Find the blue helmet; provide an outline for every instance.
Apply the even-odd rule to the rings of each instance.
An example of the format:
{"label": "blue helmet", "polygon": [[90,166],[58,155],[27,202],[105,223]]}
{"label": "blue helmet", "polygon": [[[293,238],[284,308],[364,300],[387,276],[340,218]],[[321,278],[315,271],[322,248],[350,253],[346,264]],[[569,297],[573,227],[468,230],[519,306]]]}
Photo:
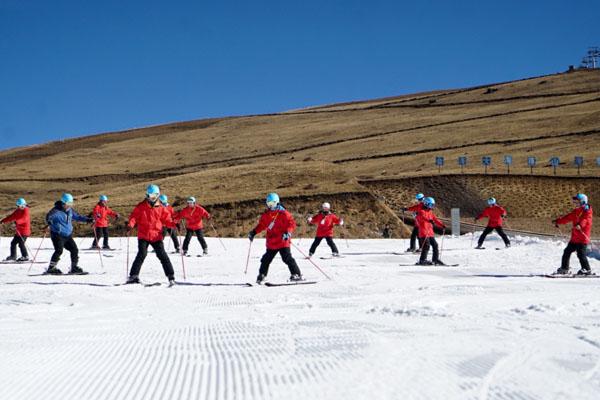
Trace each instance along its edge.
{"label": "blue helmet", "polygon": [[99,197],[99,201],[108,201],[108,197],[105,195],[100,195]]}
{"label": "blue helmet", "polygon": [[196,201],[196,198],[193,196],[191,196],[187,198],[187,203],[194,203],[195,205]]}
{"label": "blue helmet", "polygon": [[70,205],[73,204],[74,198],[73,200],[73,196],[69,193],[64,193],[61,198],[62,203]]}
{"label": "blue helmet", "polygon": [[416,200],[419,201],[423,201],[423,200],[425,197],[426,196],[422,193],[417,193],[415,197]]}
{"label": "blue helmet", "polygon": [[582,193],[578,193],[577,195],[573,197],[573,200],[577,200],[583,205],[589,204],[588,203],[588,196]]}
{"label": "blue helmet", "polygon": [[147,187],[146,194],[149,197],[158,197],[160,194],[160,190],[158,186],[154,184],[152,184]]}
{"label": "blue helmet", "polygon": [[432,197],[426,197],[425,199],[424,197],[423,203],[424,207],[430,209],[435,207],[435,199]]}
{"label": "blue helmet", "polygon": [[26,206],[27,204],[26,200],[23,198],[19,198],[16,202],[16,206],[19,207]]}
{"label": "blue helmet", "polygon": [[280,203],[280,199],[278,195],[275,193],[269,193],[266,198],[266,204],[269,209],[273,209]]}
{"label": "blue helmet", "polygon": [[163,194],[162,193],[159,197],[159,201],[164,205],[168,205],[168,199],[167,195]]}
{"label": "blue helmet", "polygon": [[487,200],[487,204],[491,206],[496,204],[496,199],[493,197],[492,197]]}

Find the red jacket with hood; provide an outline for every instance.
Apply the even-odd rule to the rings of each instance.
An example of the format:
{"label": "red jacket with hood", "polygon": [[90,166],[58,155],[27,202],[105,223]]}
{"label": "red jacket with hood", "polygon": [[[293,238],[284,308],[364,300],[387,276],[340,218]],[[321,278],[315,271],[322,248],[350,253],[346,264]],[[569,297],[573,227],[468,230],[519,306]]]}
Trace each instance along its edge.
{"label": "red jacket with hood", "polygon": [[98,203],[93,210],[92,215],[96,227],[101,228],[108,227],[109,223],[108,217],[114,217],[114,218],[118,217],[118,213],[117,213],[104,204]]}
{"label": "red jacket with hood", "polygon": [[14,212],[5,218],[0,221],[2,223],[15,222],[17,234],[24,237],[28,237],[31,235],[30,216],[30,211],[28,206],[23,209],[17,208]]}
{"label": "red jacket with hood", "polygon": [[557,219],[556,224],[565,224],[572,223],[573,227],[571,233],[571,237],[570,242],[578,244],[589,244],[590,242],[592,227],[593,212],[591,206],[586,205],[578,207],[568,214]]}
{"label": "red jacket with hood", "polygon": [[175,219],[177,223],[184,218],[186,221],[186,228],[189,230],[198,230],[203,229],[203,218],[210,218],[210,214],[200,205],[195,205],[192,207],[187,206],[175,214]]}
{"label": "red jacket with hood", "polygon": [[482,213],[476,217],[476,221],[486,217],[488,218],[488,222],[487,227],[493,228],[502,227],[503,223],[503,217],[507,215],[506,210],[502,207],[496,204],[491,206],[486,207]]}
{"label": "red jacket with hood", "polygon": [[328,213],[322,212],[312,217],[310,224],[317,225],[316,237],[326,238],[327,237],[333,237],[334,231],[334,226],[339,225],[341,220],[338,216],[333,213]]}
{"label": "red jacket with hood", "polygon": [[434,224],[443,229],[446,226],[435,215],[432,210],[423,207],[422,209],[417,212],[416,222],[419,232],[418,234],[419,238],[425,238],[434,237],[434,233],[433,224]]}
{"label": "red jacket with hood", "polygon": [[173,222],[167,209],[158,202],[153,205],[146,200],[144,200],[135,207],[129,218],[128,226],[131,228],[137,226],[138,238],[150,242],[155,242],[163,240],[162,230],[164,226],[167,226]]}
{"label": "red jacket with hood", "polygon": [[255,234],[266,230],[266,246],[268,249],[275,250],[283,248],[289,248],[291,244],[291,239],[284,240],[282,236],[286,233],[291,233],[295,231],[296,227],[296,223],[292,215],[286,210],[281,205],[275,210],[269,210],[262,214],[257,225],[254,229]]}

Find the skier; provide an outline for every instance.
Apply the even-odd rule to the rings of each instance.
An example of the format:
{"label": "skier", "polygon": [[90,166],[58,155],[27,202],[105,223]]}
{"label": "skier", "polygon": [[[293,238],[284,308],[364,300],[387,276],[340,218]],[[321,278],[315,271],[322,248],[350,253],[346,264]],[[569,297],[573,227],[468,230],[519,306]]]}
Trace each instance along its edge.
{"label": "skier", "polygon": [[[19,198],[16,202],[16,208],[14,212],[0,221],[3,224],[11,222],[15,222],[15,234],[10,245],[10,255],[3,261],[14,261],[21,262],[28,261],[29,258],[25,242],[31,234],[30,211],[25,199]],[[21,253],[21,257],[17,259],[17,245],[18,245]]]}
{"label": "skier", "polygon": [[111,250],[108,243],[109,235],[108,229],[109,221],[108,217],[112,217],[118,220],[120,216],[119,214],[108,207],[108,197],[105,195],[101,195],[97,204],[92,212],[92,217],[94,220],[94,226],[95,234],[94,241],[90,249],[98,249],[99,245],[98,241],[101,236],[103,237],[103,250]]}
{"label": "skier", "polygon": [[127,225],[128,235],[133,228],[137,226],[138,248],[138,252],[131,268],[126,284],[140,283],[139,274],[143,263],[147,255],[148,246],[152,246],[155,251],[157,257],[160,261],[164,272],[169,281],[169,285],[175,285],[174,271],[173,267],[164,247],[163,238],[163,227],[170,225],[172,221],[169,211],[159,202],[160,190],[157,185],[152,184],[147,187],[146,198],[135,207],[131,214]]}
{"label": "skier", "polygon": [[481,249],[487,235],[494,230],[498,233],[504,242],[506,248],[510,248],[511,244],[509,239],[502,228],[504,218],[508,217],[505,209],[499,205],[497,203],[495,198],[492,197],[487,200],[488,207],[485,208],[484,211],[475,218],[475,222],[487,217],[488,221],[487,225],[480,237],[478,241],[477,249]]}
{"label": "skier", "polygon": [[308,217],[307,222],[313,225],[317,225],[316,236],[309,250],[309,258],[313,256],[317,248],[323,239],[325,239],[332,252],[332,257],[339,257],[339,252],[333,240],[334,226],[336,225],[343,226],[344,221],[338,217],[338,216],[331,212],[331,207],[329,203],[326,202],[322,204],[322,211],[313,217]]}
{"label": "skier", "polygon": [[296,227],[296,224],[293,217],[280,203],[279,196],[275,193],[269,193],[266,198],[267,211],[262,214],[257,225],[248,235],[249,240],[252,242],[257,234],[266,230],[266,252],[261,259],[261,264],[256,283],[261,285],[267,276],[270,263],[278,253],[281,255],[282,259],[289,269],[291,275],[289,281],[302,281],[303,279],[301,272],[294,258],[292,257],[290,249],[291,241],[291,236]]}
{"label": "skier", "polygon": [[[417,250],[416,243],[418,237],[419,239],[419,229],[415,219],[415,221],[410,240],[410,247],[405,251],[410,252],[418,252],[422,247],[421,239],[419,241],[419,247]],[[418,193],[415,197],[417,203],[412,206],[402,208],[402,211],[405,212],[407,211],[412,212],[414,217],[416,218],[417,213],[423,208],[423,201],[425,197],[423,193]]]}
{"label": "skier", "polygon": [[[416,265],[445,265],[439,258],[439,253],[438,244],[435,238],[433,224],[434,224],[441,228],[445,229],[445,225],[437,218],[433,212],[433,208],[435,207],[435,199],[431,197],[427,197],[423,199],[423,207],[417,212],[416,221],[417,227],[418,225],[419,238],[422,242],[422,249],[419,262]],[[427,261],[428,252],[430,247],[433,247],[433,257],[432,262]]]}
{"label": "skier", "polygon": [[382,237],[388,239],[392,237],[392,231],[390,226],[388,225],[390,224],[386,224],[383,229],[382,232]]}
{"label": "skier", "polygon": [[62,274],[62,271],[56,267],[59,261],[64,249],[66,249],[70,252],[71,262],[71,266],[69,274],[87,274],[78,265],[79,258],[78,255],[78,248],[72,236],[73,232],[73,228],[72,221],[92,223],[94,221],[92,218],[83,216],[77,213],[73,208],[73,196],[68,193],[64,193],[59,201],[55,203],[54,208],[50,210],[46,216],[46,221],[50,229],[51,239],[55,250],[51,258],[49,266],[45,273],[48,274]]}
{"label": "skier", "polygon": [[569,274],[569,263],[572,252],[576,252],[582,268],[576,273],[579,275],[591,275],[591,269],[586,254],[587,246],[590,242],[592,227],[593,212],[591,207],[588,202],[588,197],[584,194],[580,193],[573,197],[573,202],[576,208],[568,214],[552,221],[557,228],[562,224],[572,223],[571,237],[569,242],[563,253],[561,266],[556,272],[556,274]]}
{"label": "skier", "polygon": [[205,218],[210,220],[211,216],[202,206],[196,204],[196,200],[194,196],[187,199],[187,206],[175,214],[175,221],[178,222],[185,219],[186,231],[186,236],[183,245],[183,252],[185,256],[188,253],[189,245],[193,235],[196,235],[203,250],[203,255],[208,255],[208,247],[203,235],[203,219]]}
{"label": "skier", "polygon": [[167,224],[163,231],[163,240],[168,234],[173,242],[175,250],[175,254],[180,252],[179,246],[178,231],[177,225],[174,221],[175,212],[172,206],[168,202],[168,197],[164,194],[160,194],[159,199],[160,203],[166,208],[172,220],[171,222]]}

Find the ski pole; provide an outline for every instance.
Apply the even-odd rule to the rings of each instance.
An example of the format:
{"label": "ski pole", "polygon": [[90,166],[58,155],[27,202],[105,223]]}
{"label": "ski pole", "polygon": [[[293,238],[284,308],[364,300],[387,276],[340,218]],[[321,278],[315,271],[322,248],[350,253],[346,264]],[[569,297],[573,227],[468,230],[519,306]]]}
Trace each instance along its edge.
{"label": "ski pole", "polygon": [[126,234],[127,237],[126,242],[127,247],[126,254],[125,274],[125,277],[127,280],[128,276],[129,261],[130,247],[130,236],[129,229],[127,229]]}
{"label": "ski pole", "polygon": [[96,230],[96,224],[94,223],[92,227],[93,230],[96,243],[96,245],[102,269],[104,270],[104,266],[103,262],[102,255],[99,244],[98,237]]}
{"label": "ski pole", "polygon": [[184,281],[187,280],[186,277],[186,273],[185,266],[183,249],[182,249],[179,237],[179,230],[176,226],[176,230],[179,248],[180,248],[180,252],[182,264],[182,269],[183,273]]}
{"label": "ski pole", "polygon": [[298,252],[306,258],[304,259],[306,259],[322,273],[327,279],[332,280],[332,278],[327,275],[312,259],[308,258],[308,256],[297,246],[292,242],[290,240],[290,242]]}
{"label": "ski pole", "polygon": [[223,242],[214,225],[210,219],[209,222],[212,228],[215,233],[215,234],[223,247],[226,252],[227,250],[227,249]]}
{"label": "ski pole", "polygon": [[342,226],[344,231],[344,237],[346,245],[348,249],[350,248],[347,236],[348,233],[344,219],[342,217],[342,221],[344,221],[344,222]]}
{"label": "ski pole", "polygon": [[244,274],[247,274],[251,252],[252,244],[253,243],[251,240],[249,246],[248,251],[246,263]]}
{"label": "ski pole", "polygon": [[439,258],[441,259],[442,253],[444,249],[444,240],[446,228],[444,227],[442,231],[441,245],[439,254]]}
{"label": "ski pole", "polygon": [[37,256],[44,240],[47,234],[47,232],[45,228],[44,230],[44,234],[40,243],[32,260],[28,270],[28,274],[30,273],[31,269],[37,258]]}

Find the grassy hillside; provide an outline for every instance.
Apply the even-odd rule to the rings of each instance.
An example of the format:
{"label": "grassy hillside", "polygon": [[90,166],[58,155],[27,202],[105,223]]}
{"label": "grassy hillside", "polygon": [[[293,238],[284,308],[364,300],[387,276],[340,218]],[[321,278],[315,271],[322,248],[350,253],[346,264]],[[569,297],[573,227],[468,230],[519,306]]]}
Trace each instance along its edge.
{"label": "grassy hillside", "polygon": [[[566,163],[558,170],[561,175],[575,176],[572,160],[575,155],[585,156],[586,164],[580,173],[596,183],[600,170],[592,162],[600,153],[600,70],[568,73],[464,89],[446,90],[382,99],[315,107],[276,114],[200,120],[91,136],[0,152],[0,204],[3,211],[10,210],[17,196],[28,197],[39,228],[44,214],[63,190],[76,194],[79,210],[90,210],[99,193],[108,193],[115,208],[125,214],[141,199],[147,182],[156,182],[175,200],[192,194],[215,211],[235,205],[250,211],[239,221],[225,213],[217,222],[227,235],[241,235],[261,208],[260,200],[268,191],[278,191],[283,198],[292,198],[296,212],[315,210],[322,201],[334,199],[340,212],[351,215],[348,234],[354,236],[377,236],[380,225],[393,221],[399,235],[407,232],[390,209],[368,193],[373,187],[359,182],[374,180],[401,180],[408,177],[425,177],[437,174],[432,161],[437,154],[447,158],[444,174],[458,173],[456,158],[461,154],[469,157],[468,174],[481,173],[480,156],[491,155],[494,161],[490,174],[505,174],[505,169],[499,162],[506,153],[514,156],[513,174],[530,173],[524,162],[528,156],[536,156],[540,162],[535,175],[551,175],[547,160],[557,154]],[[549,181],[562,188],[570,182],[569,190],[578,190],[577,183],[558,179]],[[464,177],[467,186],[479,187],[482,177]],[[448,206],[469,205],[457,194]],[[524,188],[549,180],[527,178]],[[350,205],[341,199],[356,193]],[[560,207],[561,198],[552,199],[552,207]],[[369,220],[363,213],[368,210],[374,211]],[[489,192],[478,189],[483,199]],[[506,178],[509,183],[519,178]]]}

